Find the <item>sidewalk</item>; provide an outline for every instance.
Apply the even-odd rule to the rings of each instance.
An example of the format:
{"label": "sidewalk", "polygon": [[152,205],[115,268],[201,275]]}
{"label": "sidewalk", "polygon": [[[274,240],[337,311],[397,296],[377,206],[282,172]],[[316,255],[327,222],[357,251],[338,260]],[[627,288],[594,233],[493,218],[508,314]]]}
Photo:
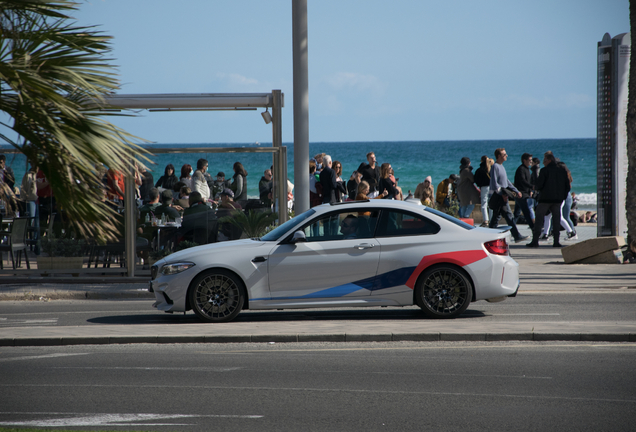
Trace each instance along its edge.
{"label": "sidewalk", "polygon": [[[91,344],[155,343],[289,342],[334,341],[543,341],[551,340],[586,341],[636,342],[636,317],[633,321],[521,322],[480,322],[476,320],[412,320],[406,328],[403,320],[353,321],[340,320],[306,321],[235,322],[223,324],[203,324],[112,325],[65,327],[4,327],[0,336],[0,346],[47,346]],[[636,294],[636,267],[628,265],[565,265],[560,250],[547,243],[538,248],[527,248],[524,243],[511,245],[511,256],[520,263],[521,284],[519,295],[538,293],[548,295],[555,292],[568,292],[603,293],[609,289],[622,291],[629,295]],[[0,300],[21,299],[25,300],[50,299],[148,298],[149,304],[155,297],[146,291],[147,283],[120,282],[116,283],[83,285],[61,283],[0,285]],[[563,242],[567,244],[596,237],[596,226],[581,226],[577,229],[579,240]],[[521,233],[528,234],[528,227],[521,227]]]}

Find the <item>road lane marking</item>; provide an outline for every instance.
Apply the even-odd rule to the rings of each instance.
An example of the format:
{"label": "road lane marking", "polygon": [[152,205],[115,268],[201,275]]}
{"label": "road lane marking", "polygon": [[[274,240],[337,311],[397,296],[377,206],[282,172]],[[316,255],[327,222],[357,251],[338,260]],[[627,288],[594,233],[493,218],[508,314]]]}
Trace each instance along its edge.
{"label": "road lane marking", "polygon": [[54,358],[72,356],[84,355],[88,355],[91,353],[54,353],[50,354],[35,356],[26,356],[18,357],[4,358],[0,359],[0,362],[15,361],[28,360],[32,360],[50,358]]}
{"label": "road lane marking", "polygon": [[79,385],[73,384],[0,384],[0,388],[5,387],[58,388],[114,388],[123,389],[127,388],[140,389],[178,389],[183,391],[184,387],[197,390],[248,391],[260,391],[269,392],[273,391],[292,392],[341,393],[361,394],[394,395],[439,396],[452,396],[473,398],[477,397],[494,398],[505,398],[551,400],[559,400],[589,402],[619,403],[636,404],[636,399],[601,398],[560,396],[534,395],[522,395],[491,393],[445,392],[415,391],[391,390],[378,390],[323,388],[273,387],[257,386],[253,387],[233,386],[215,386],[199,385],[195,386],[173,385],[123,385],[83,384]]}
{"label": "road lane marking", "polygon": [[[83,414],[61,413],[44,413],[46,415],[73,415],[73,417],[41,419],[42,420],[16,421],[12,421],[0,422],[2,426],[56,427],[117,426],[186,426],[192,424],[172,423],[154,423],[159,420],[209,418],[234,418],[255,419],[265,417],[261,415],[213,415],[179,414]],[[0,413],[0,415],[42,415],[43,413],[30,413]]]}
{"label": "road lane marking", "polygon": [[84,369],[89,370],[93,369],[100,370],[135,370],[158,371],[189,371],[212,372],[229,372],[245,369],[241,367],[91,367],[89,366],[85,367],[79,366],[75,367],[71,366],[61,366],[59,367],[51,367],[51,369]]}

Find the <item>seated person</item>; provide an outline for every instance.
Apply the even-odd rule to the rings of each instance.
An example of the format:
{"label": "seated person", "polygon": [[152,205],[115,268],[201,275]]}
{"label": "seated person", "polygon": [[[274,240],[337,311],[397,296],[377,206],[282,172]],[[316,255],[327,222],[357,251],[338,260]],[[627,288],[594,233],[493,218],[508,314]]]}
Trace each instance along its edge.
{"label": "seated person", "polygon": [[180,229],[180,240],[185,240],[192,241],[199,244],[205,244],[217,241],[217,236],[218,224],[215,212],[209,207],[205,203],[200,193],[195,191],[190,194],[189,202],[190,206],[184,210],[182,225]]}
{"label": "seated person", "polygon": [[178,201],[180,206],[185,209],[189,206],[189,197],[192,192],[191,189],[187,186],[183,186],[180,191],[179,197]]}
{"label": "seated person", "polygon": [[165,214],[168,221],[175,221],[180,215],[179,211],[180,207],[173,206],[173,195],[172,191],[168,190],[164,190],[161,195],[162,204],[156,208],[155,215],[157,218],[161,218],[162,215]]}
{"label": "seated person", "polygon": [[[221,201],[218,209],[217,216],[220,218],[228,216],[232,216],[235,211],[241,211],[242,207],[237,203],[233,201],[234,194],[232,190],[226,187],[221,194]],[[219,232],[222,234],[221,239],[227,239],[232,240],[240,238],[242,230],[230,222],[226,222],[219,225]]]}
{"label": "seated person", "polygon": [[149,202],[143,206],[139,209],[139,213],[138,224],[144,224],[145,222],[146,215],[148,215],[150,220],[155,213],[156,209],[161,205],[159,201],[159,193],[158,188],[154,187],[149,190]]}
{"label": "seated person", "polygon": [[220,195],[221,199],[221,203],[219,205],[219,209],[234,210],[240,210],[242,209],[241,205],[233,201],[234,196],[234,192],[230,189],[226,187]]}
{"label": "seated person", "polygon": [[[161,205],[159,201],[159,189],[154,187],[149,190],[149,196],[150,200],[149,203],[143,206],[139,210],[139,216],[137,220],[137,231],[138,235],[144,238],[148,241],[152,241],[155,231],[152,227],[152,218],[157,216],[156,215],[157,208]],[[148,216],[148,222],[146,222],[146,216]],[[144,259],[147,260],[147,255]]]}
{"label": "seated person", "polygon": [[194,214],[211,211],[211,210],[205,203],[202,196],[199,192],[195,191],[189,195],[188,203],[188,207],[184,209],[183,217],[185,221],[185,217],[189,215]]}
{"label": "seated person", "polygon": [[350,215],[346,216],[343,220],[340,225],[340,230],[343,235],[343,239],[354,239],[357,237],[358,219],[356,216],[350,214]]}

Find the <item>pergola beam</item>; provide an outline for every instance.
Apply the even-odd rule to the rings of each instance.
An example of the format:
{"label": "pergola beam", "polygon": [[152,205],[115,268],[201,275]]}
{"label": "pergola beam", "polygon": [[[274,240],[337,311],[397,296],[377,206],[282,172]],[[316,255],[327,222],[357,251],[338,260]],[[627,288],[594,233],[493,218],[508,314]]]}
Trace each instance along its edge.
{"label": "pergola beam", "polygon": [[[284,105],[284,94],[279,90],[274,90],[270,93],[215,94],[115,94],[105,98],[105,105],[100,108],[109,110],[132,109],[140,109],[168,111],[173,110],[198,110],[266,108],[272,108],[272,139],[274,148],[282,148],[282,115],[281,110]],[[128,275],[132,277],[135,272],[135,250],[136,222],[134,212],[127,210],[134,208],[134,185],[132,175],[128,175],[126,179],[126,197],[124,201],[126,213],[125,218],[126,232],[125,244],[127,261]],[[287,180],[286,153],[277,151],[278,157],[274,157],[274,181],[276,185],[275,191],[278,207],[279,224],[287,221]]]}

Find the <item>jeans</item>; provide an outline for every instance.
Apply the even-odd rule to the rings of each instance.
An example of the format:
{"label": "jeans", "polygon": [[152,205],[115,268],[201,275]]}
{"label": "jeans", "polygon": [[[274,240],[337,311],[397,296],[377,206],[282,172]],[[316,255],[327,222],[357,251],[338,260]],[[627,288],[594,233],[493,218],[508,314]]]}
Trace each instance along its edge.
{"label": "jeans", "polygon": [[537,201],[533,198],[528,198],[527,200],[529,212],[530,212],[531,218],[533,221],[535,218],[535,208],[537,204]]}
{"label": "jeans", "polygon": [[515,241],[522,237],[513,219],[513,214],[511,210],[508,202],[503,203],[505,204],[493,209],[492,217],[489,224],[489,228],[496,228],[501,214],[511,228],[511,233]]}
{"label": "jeans", "polygon": [[492,217],[492,210],[488,209],[489,191],[490,190],[489,186],[482,186],[480,190],[481,190],[481,209],[482,213],[483,221],[486,222],[490,221]]}
{"label": "jeans", "polygon": [[459,211],[459,217],[462,218],[469,218],[475,206],[474,204],[470,204],[466,206],[460,206]]}
{"label": "jeans", "polygon": [[515,223],[518,219],[518,214],[523,213],[525,219],[531,230],[534,226],[534,222],[532,221],[532,217],[530,213],[528,202],[528,198],[516,198],[515,201],[516,202],[515,209],[515,213],[514,217]]}
{"label": "jeans", "polygon": [[572,204],[572,197],[570,193],[568,193],[567,197],[564,202],[564,204],[562,207],[562,217],[569,226],[572,229],[569,232],[574,230],[574,226],[572,221],[570,217],[570,213]]}

